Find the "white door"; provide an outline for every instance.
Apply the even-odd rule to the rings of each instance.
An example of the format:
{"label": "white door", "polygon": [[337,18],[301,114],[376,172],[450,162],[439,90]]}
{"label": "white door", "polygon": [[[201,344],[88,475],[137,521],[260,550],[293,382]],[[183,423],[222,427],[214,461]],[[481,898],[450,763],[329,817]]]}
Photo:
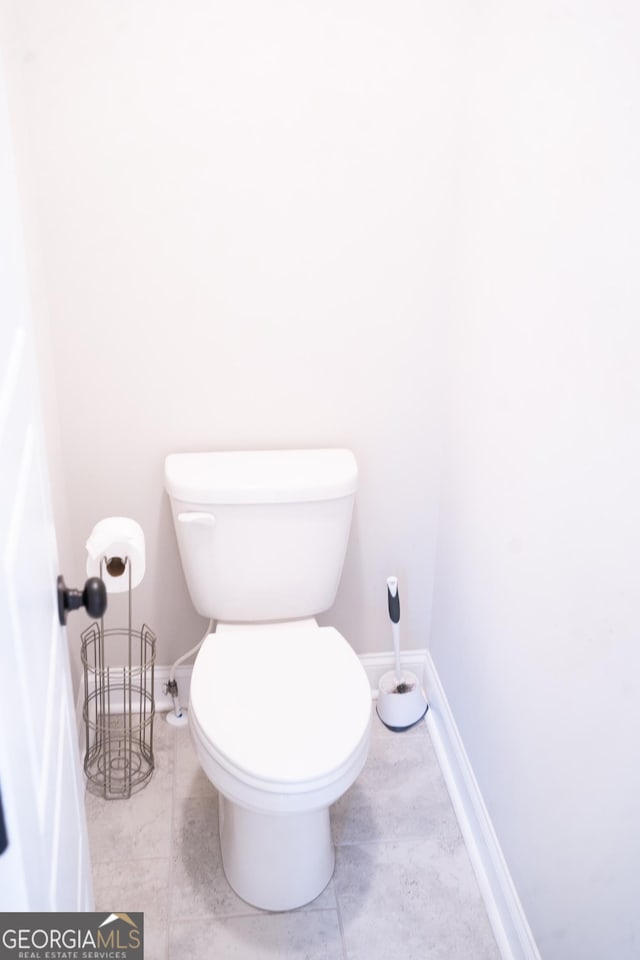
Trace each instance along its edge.
{"label": "white door", "polygon": [[30,322],[28,287],[3,73],[0,62],[0,791],[7,846],[0,856],[0,911],[83,911],[93,909],[86,828],[66,633],[59,625],[56,600],[57,552],[42,439]]}

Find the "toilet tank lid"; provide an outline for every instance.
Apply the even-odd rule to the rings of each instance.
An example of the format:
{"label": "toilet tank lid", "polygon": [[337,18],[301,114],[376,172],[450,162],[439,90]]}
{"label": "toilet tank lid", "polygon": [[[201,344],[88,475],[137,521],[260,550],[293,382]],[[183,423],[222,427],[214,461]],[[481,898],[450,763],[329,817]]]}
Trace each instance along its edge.
{"label": "toilet tank lid", "polygon": [[342,448],[322,449],[180,453],[167,455],[165,462],[165,487],[172,498],[186,502],[221,504],[277,503],[328,500],[350,495],[356,491],[358,471],[355,457],[350,450]]}

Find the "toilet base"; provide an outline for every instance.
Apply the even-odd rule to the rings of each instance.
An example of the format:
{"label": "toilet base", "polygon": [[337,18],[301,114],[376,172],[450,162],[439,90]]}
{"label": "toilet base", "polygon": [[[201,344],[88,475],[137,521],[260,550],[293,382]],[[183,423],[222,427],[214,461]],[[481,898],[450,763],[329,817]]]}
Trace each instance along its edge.
{"label": "toilet base", "polygon": [[237,894],[248,903],[259,908],[272,911],[291,910],[310,902],[320,894],[331,878],[334,869],[335,855],[331,836],[329,807],[302,813],[259,813],[238,805],[219,793],[219,827],[223,866],[228,881]]}

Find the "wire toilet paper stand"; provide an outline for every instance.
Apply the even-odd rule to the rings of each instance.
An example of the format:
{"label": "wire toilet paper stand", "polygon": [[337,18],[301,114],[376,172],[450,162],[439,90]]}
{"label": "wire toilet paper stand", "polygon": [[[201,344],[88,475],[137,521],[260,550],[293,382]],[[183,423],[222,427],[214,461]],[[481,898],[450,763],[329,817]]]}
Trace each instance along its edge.
{"label": "wire toilet paper stand", "polygon": [[[154,673],[156,636],[145,623],[140,630],[134,630],[132,624],[132,566],[130,557],[120,560],[129,578],[127,627],[105,629],[104,619],[95,622],[81,633],[81,656],[84,673],[83,719],[85,724],[86,744],[84,767],[89,790],[105,799],[125,799],[144,787],[151,777],[154,767],[153,741],[154,701]],[[106,556],[100,563],[101,577],[104,563],[109,568]]]}

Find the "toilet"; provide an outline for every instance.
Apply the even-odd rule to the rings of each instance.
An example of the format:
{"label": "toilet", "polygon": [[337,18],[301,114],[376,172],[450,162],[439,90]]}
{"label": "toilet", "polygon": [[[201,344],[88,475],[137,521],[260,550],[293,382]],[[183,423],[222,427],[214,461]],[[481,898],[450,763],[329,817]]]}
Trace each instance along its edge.
{"label": "toilet", "polygon": [[332,878],[335,859],[330,827],[329,807],[351,787],[366,762],[370,738],[371,690],[364,668],[347,640],[333,627],[319,626],[314,617],[333,606],[348,542],[358,472],[354,455],[347,449],[174,453],[165,458],[165,485],[169,495],[183,569],[192,601],[199,614],[216,622],[216,630],[204,639],[192,672],[188,722],[201,767],[218,792],[219,833],[225,876],[238,895],[253,906],[272,911],[290,910],[314,900]]}

